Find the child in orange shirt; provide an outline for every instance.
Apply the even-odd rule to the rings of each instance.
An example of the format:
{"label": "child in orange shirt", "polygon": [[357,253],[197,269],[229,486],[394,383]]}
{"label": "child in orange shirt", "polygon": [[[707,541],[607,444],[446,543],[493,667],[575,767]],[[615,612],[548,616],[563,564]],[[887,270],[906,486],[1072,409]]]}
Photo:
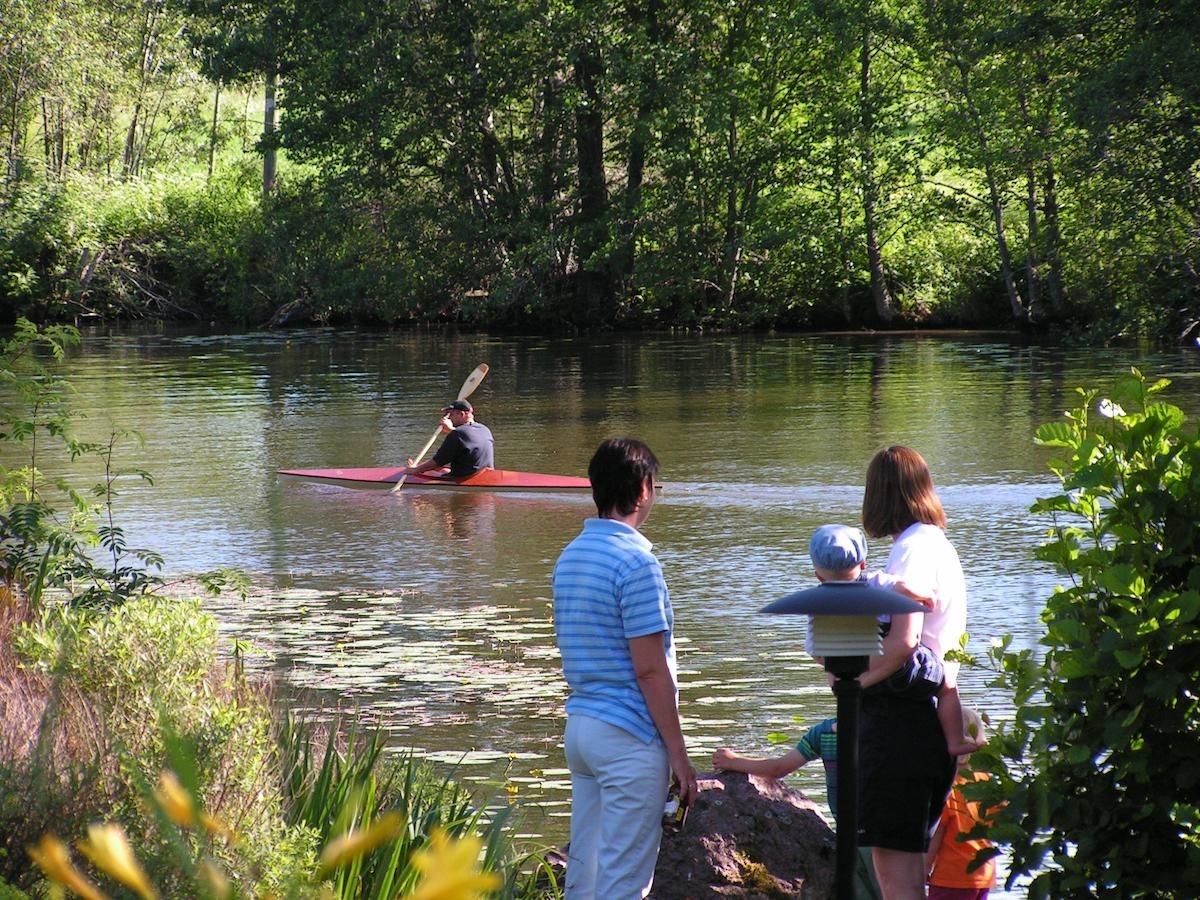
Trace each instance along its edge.
{"label": "child in orange shirt", "polygon": [[[980,822],[987,824],[978,803],[967,801],[961,791],[962,784],[989,779],[988,774],[967,769],[970,753],[957,757],[959,769],[952,790],[931,840],[926,856],[929,900],[985,900],[996,881],[995,861],[992,857],[976,868],[968,870],[979,850],[995,846],[985,838],[959,840],[959,836],[968,833]],[[983,739],[983,723],[974,709],[964,707],[962,711],[964,734],[976,739]]]}

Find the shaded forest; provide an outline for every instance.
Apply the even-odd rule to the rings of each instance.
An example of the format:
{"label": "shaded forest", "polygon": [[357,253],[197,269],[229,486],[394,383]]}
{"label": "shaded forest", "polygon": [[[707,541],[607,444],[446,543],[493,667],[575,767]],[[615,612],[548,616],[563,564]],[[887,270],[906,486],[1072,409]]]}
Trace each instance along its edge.
{"label": "shaded forest", "polygon": [[0,130],[6,159],[0,199],[0,315],[54,321],[156,318],[252,324],[456,322],[479,327],[545,330],[633,327],[798,328],[982,325],[1071,332],[1096,341],[1135,335],[1190,339],[1200,324],[1200,18],[1184,0],[1013,0],[679,0],[0,0]]}

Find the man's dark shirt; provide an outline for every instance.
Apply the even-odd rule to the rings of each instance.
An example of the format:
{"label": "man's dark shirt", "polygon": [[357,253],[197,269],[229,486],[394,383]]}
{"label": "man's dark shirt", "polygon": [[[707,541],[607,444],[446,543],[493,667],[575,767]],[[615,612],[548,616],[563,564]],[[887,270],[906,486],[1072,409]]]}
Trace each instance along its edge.
{"label": "man's dark shirt", "polygon": [[467,477],[485,468],[494,468],[494,437],[487,427],[477,422],[471,422],[458,427],[448,434],[434,456],[434,461],[442,465],[450,465],[449,477],[457,478]]}

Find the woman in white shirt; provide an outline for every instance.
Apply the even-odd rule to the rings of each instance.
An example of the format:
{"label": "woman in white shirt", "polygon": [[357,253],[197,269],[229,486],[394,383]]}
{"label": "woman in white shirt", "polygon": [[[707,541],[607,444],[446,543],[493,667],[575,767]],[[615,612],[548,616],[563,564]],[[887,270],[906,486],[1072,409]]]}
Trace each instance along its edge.
{"label": "woman in white shirt", "polygon": [[[871,669],[860,678],[865,690],[859,721],[859,845],[870,847],[880,886],[886,900],[919,900],[925,896],[924,854],[952,784],[955,767],[932,700],[917,700],[869,689],[898,669],[921,641],[940,655],[957,644],[965,628],[965,582],[957,553],[944,534],[945,514],[926,464],[920,454],[908,447],[894,446],[878,452],[868,466],[863,505],[863,528],[869,536],[894,538],[885,573],[904,582],[915,593],[934,598],[931,612],[893,615],[882,656],[871,658]],[[957,664],[945,663],[948,682],[956,677]]]}

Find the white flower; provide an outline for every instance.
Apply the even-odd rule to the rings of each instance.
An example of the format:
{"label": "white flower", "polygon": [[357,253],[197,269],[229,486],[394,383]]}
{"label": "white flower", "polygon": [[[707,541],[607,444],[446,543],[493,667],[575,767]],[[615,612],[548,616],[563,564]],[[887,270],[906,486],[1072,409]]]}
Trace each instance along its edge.
{"label": "white flower", "polygon": [[1122,417],[1126,415],[1125,411],[1117,404],[1106,398],[1101,400],[1098,406],[1098,412],[1103,416],[1109,418]]}

